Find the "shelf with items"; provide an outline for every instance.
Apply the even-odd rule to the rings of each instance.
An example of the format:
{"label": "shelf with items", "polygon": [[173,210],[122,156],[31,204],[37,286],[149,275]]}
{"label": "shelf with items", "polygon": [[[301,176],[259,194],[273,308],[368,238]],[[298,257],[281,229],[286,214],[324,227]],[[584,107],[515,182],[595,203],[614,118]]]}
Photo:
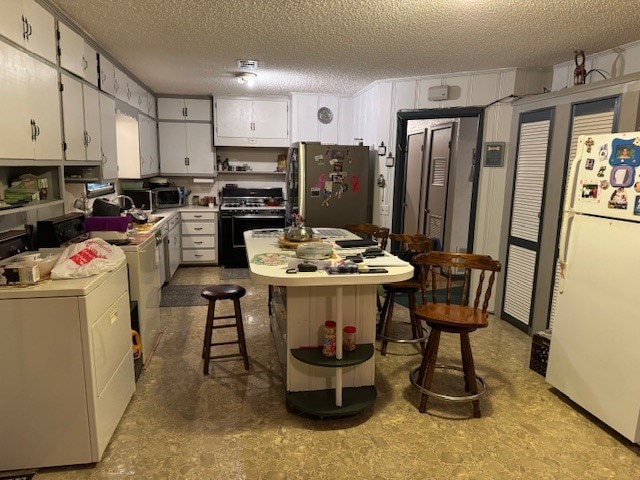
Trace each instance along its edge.
{"label": "shelf with items", "polygon": [[[376,389],[374,385],[375,368],[374,353],[375,327],[369,318],[375,318],[375,286],[361,286],[309,287],[293,287],[271,286],[271,329],[282,369],[287,391],[286,399],[288,408],[323,417],[354,414],[370,406],[376,399]],[[336,321],[336,355],[332,357],[323,356],[321,347],[315,347],[321,343],[321,326],[328,317]],[[343,350],[343,325],[345,317],[357,328],[360,340],[353,351]]]}
{"label": "shelf with items", "polygon": [[260,148],[252,147],[216,147],[217,161],[216,159],[218,174],[230,174],[271,175],[284,177],[286,174],[286,164],[287,148],[265,147]]}
{"label": "shelf with items", "polygon": [[0,165],[0,199],[0,214],[5,215],[64,204],[61,185],[62,169],[61,165],[45,165],[33,166],[29,164],[20,166],[6,166]]}

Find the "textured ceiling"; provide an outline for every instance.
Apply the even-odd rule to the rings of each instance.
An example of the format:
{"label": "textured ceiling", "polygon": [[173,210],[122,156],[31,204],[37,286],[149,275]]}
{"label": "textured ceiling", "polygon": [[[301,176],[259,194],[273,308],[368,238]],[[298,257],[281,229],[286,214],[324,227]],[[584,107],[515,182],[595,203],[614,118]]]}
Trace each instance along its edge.
{"label": "textured ceiling", "polygon": [[[270,0],[50,0],[136,76],[157,93],[187,94],[280,95],[293,92],[353,94],[375,80],[508,67],[549,66],[573,59],[573,49],[583,49],[588,55],[640,39],[638,0]],[[250,88],[235,81],[236,59],[255,59],[260,62],[256,84]]]}

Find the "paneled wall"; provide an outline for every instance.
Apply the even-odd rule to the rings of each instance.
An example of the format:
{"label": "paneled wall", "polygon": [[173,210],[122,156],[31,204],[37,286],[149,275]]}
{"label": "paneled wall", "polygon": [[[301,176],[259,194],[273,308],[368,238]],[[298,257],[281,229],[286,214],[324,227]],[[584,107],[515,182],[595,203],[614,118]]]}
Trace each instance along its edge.
{"label": "paneled wall", "polygon": [[[395,155],[397,112],[402,109],[437,109],[453,107],[487,105],[506,96],[541,93],[550,87],[551,75],[550,69],[509,69],[463,74],[385,81],[372,84],[355,97],[355,120],[354,135],[364,139],[364,144],[375,148],[383,141]],[[475,250],[484,252],[498,258],[505,185],[505,167],[480,170],[480,177],[475,236]],[[503,141],[508,143],[510,135],[512,110],[508,103],[498,103],[486,109],[484,123],[483,141]],[[374,195],[373,222],[391,227],[394,169],[384,166],[384,159],[380,158],[377,166],[376,177],[381,174],[386,178],[388,187],[384,189],[377,188]],[[428,87],[449,85],[449,99],[445,101],[428,101]],[[382,215],[380,206],[388,206],[389,214]]]}
{"label": "paneled wall", "polygon": [[[586,71],[595,70],[586,77],[586,83],[600,82],[605,78],[618,78],[624,75],[640,72],[640,41],[638,41],[601,52],[593,54],[589,52],[585,52],[586,59],[585,64]],[[574,86],[574,70],[576,66],[575,61],[573,59],[553,66],[553,80],[551,90],[557,91]],[[600,70],[602,75],[596,71]]]}
{"label": "paneled wall", "polygon": [[[354,97],[308,94],[292,94],[291,131],[291,142],[307,141],[308,142],[315,141],[326,143],[353,145],[358,143],[354,138],[353,132],[354,120]],[[319,108],[328,107],[333,112],[333,120],[327,124],[320,122],[317,115]]]}

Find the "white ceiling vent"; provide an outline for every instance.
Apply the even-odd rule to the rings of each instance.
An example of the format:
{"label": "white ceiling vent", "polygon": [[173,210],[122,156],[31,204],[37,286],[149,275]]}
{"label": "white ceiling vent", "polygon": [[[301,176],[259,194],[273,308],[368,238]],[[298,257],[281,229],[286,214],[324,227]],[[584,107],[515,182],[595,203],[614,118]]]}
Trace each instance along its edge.
{"label": "white ceiling vent", "polygon": [[258,61],[256,60],[237,60],[237,68],[247,70],[257,70],[258,66]]}

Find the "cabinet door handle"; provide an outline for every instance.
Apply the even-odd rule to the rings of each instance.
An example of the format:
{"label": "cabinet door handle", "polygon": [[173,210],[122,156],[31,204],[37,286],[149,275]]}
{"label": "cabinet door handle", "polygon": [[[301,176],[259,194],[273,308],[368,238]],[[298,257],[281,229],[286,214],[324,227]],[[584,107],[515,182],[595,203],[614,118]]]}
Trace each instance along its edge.
{"label": "cabinet door handle", "polygon": [[194,218],[202,218],[202,215],[194,215]]}
{"label": "cabinet door handle", "polygon": [[102,165],[105,165],[107,163],[107,159],[105,154],[103,153],[105,152],[101,152],[102,161]]}
{"label": "cabinet door handle", "polygon": [[91,143],[92,139],[92,138],[88,132],[86,132],[87,138],[87,145]]}
{"label": "cabinet door handle", "polygon": [[185,113],[184,114],[185,117],[188,117],[188,107],[185,107],[184,110]]}
{"label": "cabinet door handle", "polygon": [[36,140],[40,135],[40,128],[34,121],[35,130],[35,134]]}
{"label": "cabinet door handle", "polygon": [[127,99],[130,100],[131,98],[131,93],[130,89],[127,88]]}
{"label": "cabinet door handle", "polygon": [[105,83],[106,79],[106,75],[104,71],[105,70],[101,70],[101,82],[104,83]]}
{"label": "cabinet door handle", "polygon": [[86,70],[88,67],[88,63],[85,57],[83,56],[82,58],[83,70]]}
{"label": "cabinet door handle", "polygon": [[193,256],[197,257],[201,257],[204,255],[200,254],[196,254]]}
{"label": "cabinet door handle", "polygon": [[199,245],[201,245],[205,242],[199,241],[198,242],[194,242],[194,244]]}
{"label": "cabinet door handle", "polygon": [[23,39],[26,40],[27,40],[27,31],[28,33],[27,21],[24,15],[22,15],[23,31]]}
{"label": "cabinet door handle", "polygon": [[117,80],[118,79],[114,79],[114,90],[117,92],[119,89],[119,84]]}
{"label": "cabinet door handle", "polygon": [[199,231],[203,230],[203,227],[194,227],[194,230]]}
{"label": "cabinet door handle", "polygon": [[24,16],[24,20],[26,25],[26,33],[25,40],[27,40],[28,41],[30,36],[32,35],[32,27],[30,23],[29,25],[28,18]]}
{"label": "cabinet door handle", "polygon": [[36,139],[36,135],[35,122],[32,118],[30,121],[31,133],[31,137],[32,141],[35,141]]}

